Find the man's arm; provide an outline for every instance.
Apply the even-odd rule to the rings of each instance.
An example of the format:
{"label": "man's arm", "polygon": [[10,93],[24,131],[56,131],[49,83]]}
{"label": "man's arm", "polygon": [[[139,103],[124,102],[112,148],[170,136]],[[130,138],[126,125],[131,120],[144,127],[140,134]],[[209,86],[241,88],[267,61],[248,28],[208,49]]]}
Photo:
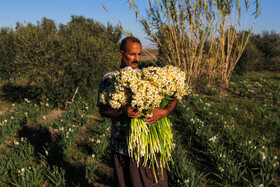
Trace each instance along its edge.
{"label": "man's arm", "polygon": [[101,116],[105,117],[112,118],[120,117],[122,115],[126,115],[131,118],[135,118],[139,117],[140,113],[137,109],[130,106],[126,106],[119,109],[113,109],[108,106],[101,105],[99,108],[99,113],[100,111]]}
{"label": "man's arm", "polygon": [[174,98],[174,100],[169,101],[168,105],[163,109],[158,107],[154,108],[153,111],[153,116],[151,117],[146,117],[144,120],[146,123],[151,124],[156,122],[161,119],[161,118],[166,117],[171,113],[173,112],[176,107],[178,102],[178,99]]}

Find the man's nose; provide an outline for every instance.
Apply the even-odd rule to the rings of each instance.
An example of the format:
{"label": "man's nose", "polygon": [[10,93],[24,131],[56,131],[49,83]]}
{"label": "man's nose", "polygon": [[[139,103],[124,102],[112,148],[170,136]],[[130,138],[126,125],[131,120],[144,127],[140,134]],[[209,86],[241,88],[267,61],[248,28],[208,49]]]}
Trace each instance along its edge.
{"label": "man's nose", "polygon": [[135,60],[139,61],[141,57],[141,55],[135,55],[134,61]]}

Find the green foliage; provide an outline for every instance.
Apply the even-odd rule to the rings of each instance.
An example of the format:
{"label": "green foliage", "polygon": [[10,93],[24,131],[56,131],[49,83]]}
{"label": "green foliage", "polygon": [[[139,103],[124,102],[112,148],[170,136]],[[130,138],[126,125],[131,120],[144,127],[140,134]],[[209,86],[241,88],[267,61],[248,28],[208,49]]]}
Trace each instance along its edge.
{"label": "green foliage", "polygon": [[[279,81],[278,76],[267,74],[266,76],[271,78],[261,78],[259,75],[247,77],[234,75],[231,80],[230,88],[231,96],[218,97],[218,94],[214,96],[193,94],[186,97],[184,101],[178,105],[175,114],[176,118],[176,122],[174,126],[175,134],[184,136],[186,138],[180,138],[176,143],[184,146],[186,150],[185,158],[192,157],[192,162],[196,163],[195,167],[207,174],[205,178],[207,185],[216,185],[221,182],[223,185],[240,186],[257,186],[261,185],[266,186],[277,186],[278,177],[276,173],[279,172],[279,153],[277,149],[278,143],[277,132],[279,132],[279,117],[280,111],[278,110],[279,100],[274,98],[279,97]],[[176,174],[176,169],[172,169],[171,174]],[[187,130],[187,138],[182,134]],[[177,168],[182,166],[173,166]]]}
{"label": "green foliage", "polygon": [[53,185],[58,186],[66,186],[65,183],[65,171],[63,169],[59,168],[56,166],[54,166],[52,170],[48,170],[48,174],[46,174],[47,178],[50,180]]}
{"label": "green foliage", "polygon": [[258,49],[254,41],[254,37],[257,37],[253,34],[252,34],[246,46],[244,51],[237,64],[235,68],[235,71],[239,73],[246,73],[250,71],[256,70],[258,67],[258,65],[262,59],[263,53],[262,51]]}
{"label": "green foliage", "polygon": [[[109,120],[106,121],[106,127],[102,125],[98,131],[100,133],[102,147],[93,158],[91,149],[89,154],[83,154],[83,156],[89,158],[83,162],[78,164],[77,168],[72,166],[69,168],[70,163],[62,156],[69,157],[70,153],[76,145],[81,131],[88,121],[88,115],[92,115],[95,110],[96,104],[96,93],[92,98],[86,99],[78,97],[76,101],[68,106],[61,117],[51,122],[47,115],[53,106],[50,101],[41,102],[37,104],[32,100],[26,99],[22,104],[13,105],[9,110],[9,114],[0,113],[0,132],[7,132],[1,136],[0,173],[0,184],[15,186],[41,186],[45,185],[64,186],[75,185],[70,182],[77,180],[76,185],[80,186],[88,186],[90,182],[81,182],[80,176],[84,174],[85,180],[92,180],[98,165],[96,158],[100,158],[109,143]],[[69,172],[76,176],[74,180],[69,174]],[[50,137],[50,129],[53,129],[52,137]],[[101,135],[106,133],[106,137]],[[76,171],[71,171],[74,167]],[[7,141],[9,145],[7,146]]]}
{"label": "green foliage", "polygon": [[[280,64],[280,34],[273,31],[267,32],[269,31],[264,31],[260,34],[252,34],[246,47],[243,54],[242,55],[237,64],[235,71],[239,73],[246,73],[253,70],[261,71],[262,70],[267,70],[276,71],[280,69],[279,62]],[[244,33],[247,34],[249,33]]]}
{"label": "green foliage", "polygon": [[50,98],[54,103],[61,104],[71,100],[77,91],[80,96],[92,95],[98,87],[98,84],[103,75],[109,71],[118,67],[119,59],[117,52],[118,50],[118,42],[121,36],[120,31],[110,25],[105,26],[91,19],[87,19],[81,16],[72,16],[71,21],[64,25],[62,24],[57,27],[54,21],[46,18],[36,24],[31,24],[23,25],[17,22],[16,31],[6,28],[2,28],[0,34],[0,53],[1,79],[6,80],[13,80],[19,78],[24,79],[26,83],[25,86],[28,86],[31,97],[40,99],[44,97]]}
{"label": "green foliage", "polygon": [[184,147],[179,144],[175,149],[173,153],[173,157],[174,163],[171,167],[169,172],[168,173],[168,177],[169,185],[173,187],[179,186],[178,187],[184,186],[187,187],[194,187],[202,185],[202,183],[203,173],[201,173],[196,169],[192,159],[188,158],[188,156]]}
{"label": "green foliage", "polygon": [[105,121],[98,126],[94,135],[90,138],[89,139],[90,143],[89,141],[90,152],[91,152],[93,157],[99,159],[101,158],[102,154],[105,150],[109,144],[109,135],[111,134],[107,133],[110,131],[111,121],[108,119],[105,120]]}
{"label": "green foliage", "polygon": [[68,90],[68,98],[74,94],[76,88],[79,87],[79,91],[81,96],[92,95],[103,75],[113,69],[118,67],[119,58],[117,53],[118,49],[118,42],[121,35],[118,30],[109,25],[106,27],[101,24],[90,19],[86,19],[80,16],[72,16],[72,20],[66,25],[60,25],[60,29],[58,35],[61,40],[63,53],[61,54],[59,62],[63,65],[64,69],[59,74],[58,78],[62,77],[60,81],[63,86],[61,92],[64,92]]}
{"label": "green foliage", "polygon": [[0,79],[4,80],[13,79],[15,78],[18,72],[17,71],[17,64],[10,63],[14,61],[16,52],[16,46],[15,42],[16,38],[16,34],[12,29],[8,28],[1,28],[0,33]]}
{"label": "green foliage", "polygon": [[[211,92],[207,95],[194,93],[186,97],[178,105],[175,112],[170,116],[175,139],[175,149],[173,153],[174,164],[169,164],[168,180],[170,186],[277,186],[279,179],[279,149],[280,111],[279,107],[280,101],[280,95],[279,73],[271,72],[256,73],[241,76],[237,75],[232,76],[230,87],[224,94]],[[46,100],[38,104],[27,99],[22,103],[10,106],[8,113],[1,109],[0,118],[0,131],[7,128],[6,134],[2,134],[0,150],[0,184],[6,186],[95,186],[98,180],[102,181],[112,176],[112,171],[105,167],[104,163],[111,167],[109,160],[110,151],[106,151],[109,145],[110,127],[110,119],[103,120],[91,115],[95,110],[96,102],[95,95],[90,99],[79,97],[71,104],[67,108],[60,117],[48,122],[47,114],[53,106],[51,102]],[[103,184],[109,186],[111,181]],[[41,116],[46,114],[46,120]]]}
{"label": "green foliage", "polygon": [[273,31],[267,32],[269,31],[264,31],[259,35],[257,35],[257,38],[256,45],[258,48],[263,54],[263,60],[259,65],[259,69],[262,70],[266,69],[269,70],[278,70],[280,69],[279,65],[280,61],[280,34]]}

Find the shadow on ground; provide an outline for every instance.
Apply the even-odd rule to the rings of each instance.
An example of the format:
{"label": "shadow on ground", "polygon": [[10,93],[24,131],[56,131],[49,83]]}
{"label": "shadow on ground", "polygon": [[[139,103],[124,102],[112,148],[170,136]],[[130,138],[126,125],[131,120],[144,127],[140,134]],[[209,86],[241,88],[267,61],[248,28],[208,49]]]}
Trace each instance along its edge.
{"label": "shadow on ground", "polygon": [[[24,86],[14,85],[11,83],[6,83],[6,84],[2,86],[2,90],[3,94],[2,96],[4,101],[5,100],[10,102],[14,102],[19,103],[21,102],[25,99],[23,98],[33,99],[38,97],[38,94],[36,94],[37,93],[39,93],[38,90],[38,89],[40,89],[34,86]],[[37,90],[37,92],[35,93],[34,90]]]}
{"label": "shadow on ground", "polygon": [[56,166],[64,170],[65,174],[66,186],[92,186],[94,185],[90,184],[86,178],[85,167],[82,165],[74,165],[65,160],[64,155],[62,151],[61,145],[60,145],[55,141],[50,132],[48,128],[40,126],[41,127],[32,127],[24,126],[20,132],[19,130],[19,138],[24,137],[34,146],[35,150],[35,154],[39,159],[40,154],[45,155],[45,151],[49,146],[48,156],[46,156],[46,160],[49,166]]}

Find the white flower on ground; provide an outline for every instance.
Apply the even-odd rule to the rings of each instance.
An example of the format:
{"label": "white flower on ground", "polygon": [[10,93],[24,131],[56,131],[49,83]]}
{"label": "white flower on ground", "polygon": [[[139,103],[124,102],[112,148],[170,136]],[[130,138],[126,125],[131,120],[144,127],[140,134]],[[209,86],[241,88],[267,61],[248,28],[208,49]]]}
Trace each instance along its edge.
{"label": "white flower on ground", "polygon": [[223,158],[221,157],[225,158],[226,156],[227,155],[220,154],[220,158]]}
{"label": "white flower on ground", "polygon": [[262,157],[262,161],[264,161],[266,158],[266,156],[264,152],[260,151],[259,153],[261,156]]}
{"label": "white flower on ground", "polygon": [[99,138],[97,141],[97,144],[101,143],[100,142]]}
{"label": "white flower on ground", "polygon": [[30,100],[28,98],[24,98],[24,101],[28,103],[30,103]]}
{"label": "white flower on ground", "polygon": [[215,135],[214,137],[210,138],[209,141],[215,142],[217,138]]}
{"label": "white flower on ground", "polygon": [[21,137],[21,142],[23,142],[27,140],[25,137]]}

